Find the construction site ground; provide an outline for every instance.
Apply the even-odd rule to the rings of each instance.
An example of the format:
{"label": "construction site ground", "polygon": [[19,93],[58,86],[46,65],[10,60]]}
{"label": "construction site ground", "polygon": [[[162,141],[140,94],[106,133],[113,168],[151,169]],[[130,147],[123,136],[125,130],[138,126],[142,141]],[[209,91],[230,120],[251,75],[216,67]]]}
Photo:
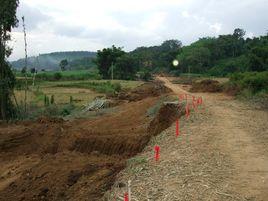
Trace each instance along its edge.
{"label": "construction site ground", "polygon": [[[127,94],[121,94],[118,98],[119,104],[115,107],[114,112],[92,119],[79,119],[72,121],[42,118],[35,122],[23,122],[0,125],[0,201],[23,200],[123,200],[123,196],[127,189],[127,182],[131,180],[131,200],[146,201],[150,200],[169,201],[184,200],[227,200],[264,201],[268,200],[268,112],[262,109],[240,101],[221,93],[188,93],[189,87],[172,83],[168,77],[156,77],[166,85],[153,84],[145,85]],[[148,115],[148,109],[154,107],[163,96],[177,96],[185,93],[199,97],[203,97],[203,103],[196,111],[192,110],[188,121],[180,113],[180,135],[175,137],[175,124],[168,128],[169,123],[175,122],[174,115],[171,110],[162,114],[173,114],[162,119],[160,114],[154,119]],[[160,161],[154,161],[154,145],[160,146]]]}
{"label": "construction site ground", "polygon": [[[126,186],[120,184],[131,181],[131,199],[142,201],[154,200],[165,201],[188,201],[199,200],[210,201],[214,200],[225,201],[264,201],[268,200],[268,112],[262,109],[240,101],[226,95],[219,93],[188,93],[189,86],[185,86],[177,84],[172,84],[172,80],[164,77],[157,77],[161,80],[176,94],[189,94],[191,104],[191,95],[203,97],[203,105],[196,111],[192,111],[189,120],[183,117],[180,118],[180,133],[179,138],[175,136],[176,123],[157,136],[152,138],[150,143],[141,154],[129,161],[127,168],[120,173],[111,191],[106,193],[106,199],[114,201],[113,197],[122,197],[123,193],[127,191]],[[160,146],[160,161],[155,161],[153,157],[153,150],[155,145]]]}

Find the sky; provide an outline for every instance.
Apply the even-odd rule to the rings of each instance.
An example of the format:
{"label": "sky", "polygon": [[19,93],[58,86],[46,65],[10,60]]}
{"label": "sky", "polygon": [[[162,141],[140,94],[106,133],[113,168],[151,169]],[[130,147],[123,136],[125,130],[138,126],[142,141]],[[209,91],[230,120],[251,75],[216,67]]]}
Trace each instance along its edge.
{"label": "sky", "polygon": [[156,0],[77,0],[73,1],[61,0],[20,0],[20,4],[17,12],[17,16],[19,20],[19,26],[12,31],[12,41],[10,45],[13,49],[13,53],[8,60],[15,60],[24,56],[24,45],[21,16],[25,16],[26,29],[27,33],[28,55],[31,56],[58,51],[76,51],[81,50],[94,51],[114,45],[124,48],[125,51],[130,51],[140,46],[146,46],[159,45],[164,41],[168,39],[176,39],[181,41],[184,45],[188,45],[202,37],[212,37],[224,34],[232,33],[235,28],[243,28],[246,32],[246,37],[252,37],[266,34],[268,29],[268,0]]}

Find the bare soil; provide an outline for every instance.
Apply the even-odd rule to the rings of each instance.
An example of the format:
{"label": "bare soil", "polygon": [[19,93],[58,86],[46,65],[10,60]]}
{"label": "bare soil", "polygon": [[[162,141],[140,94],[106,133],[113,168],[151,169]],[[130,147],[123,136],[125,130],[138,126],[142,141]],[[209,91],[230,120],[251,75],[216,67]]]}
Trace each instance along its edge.
{"label": "bare soil", "polygon": [[[268,111],[261,110],[246,103],[241,102],[229,96],[219,93],[190,93],[183,89],[182,85],[172,84],[166,77],[157,77],[162,81],[177,94],[181,94],[185,93],[196,96],[202,96],[204,103],[196,112],[192,112],[188,121],[184,118],[180,118],[181,128],[181,134],[177,139],[175,136],[175,124],[154,138],[141,154],[132,159],[127,168],[120,172],[118,178],[110,192],[106,192],[106,199],[122,196],[126,189],[118,184],[131,180],[132,186],[132,199],[141,201],[154,200],[164,201],[177,200],[191,200],[254,201],[268,201]],[[161,149],[159,162],[153,161],[153,147],[157,144]]]}
{"label": "bare soil", "polygon": [[222,88],[219,82],[215,80],[211,80],[208,79],[204,80],[203,80],[199,82],[194,82],[191,87],[190,92],[221,92],[222,90]]}
{"label": "bare soil", "polygon": [[[95,119],[85,120],[64,121],[61,119],[54,119],[42,118],[35,122],[31,121],[0,125],[0,200],[6,201],[23,200],[91,200],[89,201],[99,200],[103,195],[112,185],[116,176],[125,166],[127,159],[142,151],[149,141],[152,135],[158,134],[155,132],[149,132],[149,126],[152,130],[155,125],[149,123],[153,121],[147,114],[147,110],[155,104],[161,95],[166,95],[171,91],[160,83],[147,83],[132,91],[120,99],[120,105],[116,107],[116,113],[111,113]],[[162,118],[161,121],[169,121],[161,126],[157,126],[157,132],[160,132],[173,122]],[[182,115],[176,113],[173,115]]]}

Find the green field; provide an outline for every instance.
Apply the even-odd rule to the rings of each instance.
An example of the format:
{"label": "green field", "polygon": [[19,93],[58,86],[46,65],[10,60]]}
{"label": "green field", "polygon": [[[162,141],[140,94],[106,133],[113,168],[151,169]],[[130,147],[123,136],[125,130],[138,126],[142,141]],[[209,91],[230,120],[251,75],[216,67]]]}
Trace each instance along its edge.
{"label": "green field", "polygon": [[[99,74],[97,69],[93,68],[94,69],[86,70],[80,70],[62,71],[54,71],[38,72],[36,75],[36,79],[45,81],[49,81],[68,80],[78,80],[97,79],[101,79],[101,77]],[[17,78],[21,78],[25,76],[25,75],[20,72],[16,71],[15,74]],[[33,77],[33,74],[29,73],[27,73],[27,77]]]}
{"label": "green field", "polygon": [[[39,83],[35,86],[29,86],[28,96],[28,102],[38,104],[36,105],[43,106],[43,101],[44,95],[50,96],[54,95],[56,105],[57,104],[65,104],[69,103],[70,97],[72,95],[74,102],[75,105],[80,106],[93,100],[97,96],[103,96],[107,93],[115,93],[116,87],[120,86],[120,88],[126,90],[134,88],[143,83],[139,81],[131,81],[115,80],[111,81],[103,80],[85,80],[83,81],[48,81],[36,82]],[[24,101],[24,91],[22,87],[20,90],[15,90],[15,92],[18,102]]]}
{"label": "green field", "polygon": [[[33,119],[44,115],[53,116],[65,116],[71,114],[75,111],[75,113],[82,111],[84,105],[86,105],[93,101],[96,97],[110,95],[120,92],[122,90],[130,90],[144,83],[140,81],[110,80],[101,80],[99,76],[95,71],[81,70],[82,71],[46,72],[42,72],[37,74],[34,87],[33,84],[32,74],[28,74],[28,83],[27,100],[28,110],[27,119]],[[20,107],[23,106],[25,95],[25,78],[19,73],[17,73],[17,79],[15,89],[16,100]],[[59,73],[61,74],[61,79],[55,79],[55,74]]]}

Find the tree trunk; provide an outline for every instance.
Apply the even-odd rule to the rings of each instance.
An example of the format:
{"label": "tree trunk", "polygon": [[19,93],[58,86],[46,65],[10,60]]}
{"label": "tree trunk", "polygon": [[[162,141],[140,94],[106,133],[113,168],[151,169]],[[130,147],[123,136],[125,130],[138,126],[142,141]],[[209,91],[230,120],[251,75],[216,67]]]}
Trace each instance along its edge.
{"label": "tree trunk", "polygon": [[3,35],[4,37],[3,31],[1,26],[0,29],[0,84],[0,111],[0,119],[6,119],[5,108],[5,95],[4,78],[4,50]]}

